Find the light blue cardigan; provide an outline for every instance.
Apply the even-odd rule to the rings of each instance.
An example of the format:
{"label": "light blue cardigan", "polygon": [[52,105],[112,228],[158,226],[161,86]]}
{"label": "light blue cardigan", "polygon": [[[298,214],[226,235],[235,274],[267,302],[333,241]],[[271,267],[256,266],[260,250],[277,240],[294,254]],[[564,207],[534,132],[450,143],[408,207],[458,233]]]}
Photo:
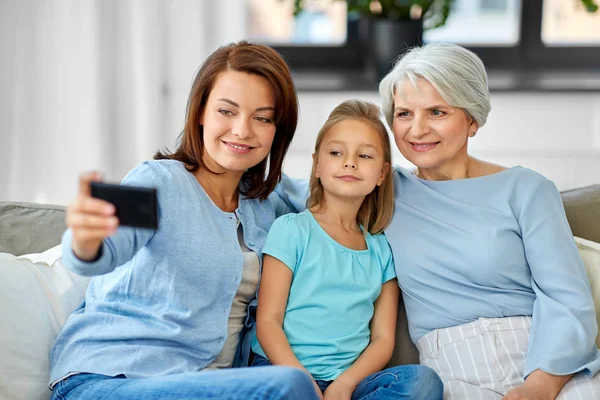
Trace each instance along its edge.
{"label": "light blue cardigan", "polygon": [[[132,378],[198,371],[212,362],[219,353],[226,338],[231,305],[240,283],[244,258],[238,240],[235,214],[222,211],[210,199],[192,174],[177,160],[146,161],[130,172],[122,183],[158,188],[159,228],[155,230],[120,227],[115,235],[104,241],[100,258],[93,262],[83,262],[74,256],[71,246],[72,233],[69,229],[62,238],[63,263],[76,273],[93,277],[87,290],[85,302],[70,316],[59,334],[51,351],[50,384],[72,372],[85,372],[112,376],[122,374]],[[276,195],[265,201],[252,200],[241,197],[236,212],[243,227],[245,245],[260,256],[267,233],[276,216],[288,211]],[[256,303],[255,299],[250,303],[234,366],[245,366],[248,362]]]}

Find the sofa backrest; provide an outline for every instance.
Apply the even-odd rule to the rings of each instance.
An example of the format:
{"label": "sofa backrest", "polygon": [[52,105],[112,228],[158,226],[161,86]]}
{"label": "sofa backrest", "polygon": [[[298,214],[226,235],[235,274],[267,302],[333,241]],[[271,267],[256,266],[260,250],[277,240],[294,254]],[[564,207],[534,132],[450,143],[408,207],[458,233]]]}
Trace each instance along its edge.
{"label": "sofa backrest", "polygon": [[[19,256],[23,254],[40,253],[60,243],[61,236],[66,228],[65,221],[65,207],[61,206],[25,203],[0,202],[0,252],[8,253]],[[574,235],[589,240],[600,243],[600,184],[566,191],[561,193],[567,217]]]}
{"label": "sofa backrest", "polygon": [[22,203],[0,202],[0,253],[7,253],[19,256],[25,254],[40,253],[59,244],[62,234],[66,230],[65,219],[65,207],[52,205]]}
{"label": "sofa backrest", "polygon": [[600,184],[566,191],[561,193],[562,198],[568,220],[574,236],[583,238],[600,244]]}

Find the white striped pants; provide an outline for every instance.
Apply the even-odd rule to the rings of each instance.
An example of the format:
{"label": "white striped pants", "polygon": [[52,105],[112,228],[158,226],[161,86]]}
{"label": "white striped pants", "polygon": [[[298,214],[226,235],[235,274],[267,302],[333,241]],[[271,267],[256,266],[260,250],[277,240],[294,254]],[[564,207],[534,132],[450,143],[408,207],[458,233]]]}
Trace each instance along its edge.
{"label": "white striped pants", "polygon": [[[458,326],[435,330],[422,337],[417,344],[421,364],[428,366],[436,371],[444,383],[444,400],[470,399],[495,400],[501,399],[510,390],[524,383],[523,371],[529,340],[529,330],[531,323],[531,317],[480,318],[474,322]],[[591,378],[582,374],[576,374],[563,388],[556,400],[600,400],[600,372]]]}

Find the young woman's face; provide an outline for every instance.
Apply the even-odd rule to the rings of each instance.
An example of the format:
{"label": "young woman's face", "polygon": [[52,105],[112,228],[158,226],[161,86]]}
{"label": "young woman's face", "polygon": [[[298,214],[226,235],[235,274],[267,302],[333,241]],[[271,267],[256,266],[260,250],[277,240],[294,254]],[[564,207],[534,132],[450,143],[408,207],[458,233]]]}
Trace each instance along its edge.
{"label": "young woman's face", "polygon": [[385,178],[387,171],[390,167],[384,158],[384,151],[382,141],[378,132],[368,124],[357,120],[347,119],[337,123],[328,130],[323,139],[316,157],[315,173],[323,185],[324,191],[339,197],[363,197],[371,193],[377,185],[381,185]]}
{"label": "young woman's face", "polygon": [[276,129],[274,121],[275,103],[273,91],[268,81],[261,76],[235,71],[226,71],[219,75],[208,97],[204,111],[199,122],[203,127],[204,149],[204,160],[211,169],[216,172],[243,172],[264,160],[270,152]]}
{"label": "young woman's face", "polygon": [[471,120],[462,109],[452,107],[447,104],[430,82],[420,78],[414,88],[407,80],[403,84],[403,97],[398,90],[394,96],[394,111],[392,128],[397,146],[403,156],[418,167],[423,169],[440,168],[452,163],[456,159],[467,155],[467,145],[469,133],[477,131],[478,127],[477,123]]}

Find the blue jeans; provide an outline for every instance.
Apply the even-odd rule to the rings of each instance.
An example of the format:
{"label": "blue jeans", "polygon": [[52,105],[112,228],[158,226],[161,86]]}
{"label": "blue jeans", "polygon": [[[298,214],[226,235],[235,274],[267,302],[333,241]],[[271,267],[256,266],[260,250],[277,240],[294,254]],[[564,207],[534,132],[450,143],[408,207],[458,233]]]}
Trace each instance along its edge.
{"label": "blue jeans", "polygon": [[[420,365],[404,365],[389,368],[371,375],[366,378],[358,384],[353,393],[352,400],[376,400],[399,399],[424,400],[439,400],[443,399],[443,384],[440,378],[431,368]],[[253,366],[259,367],[271,365],[267,359],[259,355],[254,354]],[[334,382],[332,381],[315,380],[322,392],[323,392]]]}
{"label": "blue jeans", "polygon": [[246,400],[279,399],[306,400],[317,399],[311,378],[308,374],[298,369],[286,367],[271,367],[256,368],[236,368],[179,374],[146,378],[138,378],[112,377],[94,374],[80,374],[69,377],[59,382],[54,388],[51,400],[75,399],[90,400],[110,399],[119,400],[135,400],[216,399],[235,399]]}

